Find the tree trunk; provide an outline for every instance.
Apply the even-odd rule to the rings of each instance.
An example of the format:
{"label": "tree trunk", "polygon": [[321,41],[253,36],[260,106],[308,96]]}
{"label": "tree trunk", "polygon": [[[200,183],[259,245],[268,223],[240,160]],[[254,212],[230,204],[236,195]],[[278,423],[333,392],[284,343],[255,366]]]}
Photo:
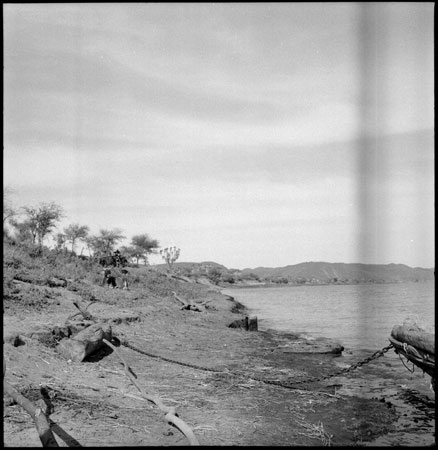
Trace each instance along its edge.
{"label": "tree trunk", "polygon": [[75,336],[68,339],[62,339],[57,345],[56,350],[67,359],[77,362],[82,362],[85,358],[93,353],[104,345],[103,339],[111,340],[112,336],[111,325],[104,323],[96,323],[98,324],[91,325],[78,333]]}

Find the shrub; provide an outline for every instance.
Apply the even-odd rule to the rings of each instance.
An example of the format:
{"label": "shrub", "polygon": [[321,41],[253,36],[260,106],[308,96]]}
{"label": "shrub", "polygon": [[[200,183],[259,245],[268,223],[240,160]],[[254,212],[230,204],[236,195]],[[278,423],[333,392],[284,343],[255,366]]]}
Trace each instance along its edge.
{"label": "shrub", "polygon": [[223,273],[221,277],[221,280],[226,283],[234,284],[235,283],[235,279],[233,275],[234,274],[228,273]]}

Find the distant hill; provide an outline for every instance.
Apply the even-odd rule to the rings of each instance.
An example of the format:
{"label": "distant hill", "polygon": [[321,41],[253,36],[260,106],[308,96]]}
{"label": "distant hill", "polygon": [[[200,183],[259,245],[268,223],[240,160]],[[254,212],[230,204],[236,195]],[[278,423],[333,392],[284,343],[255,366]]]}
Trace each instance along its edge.
{"label": "distant hill", "polygon": [[[173,265],[175,269],[185,269],[192,270],[199,269],[197,270],[212,268],[214,267],[221,270],[229,270],[225,266],[211,261],[208,261],[199,263],[187,262],[175,262]],[[168,267],[167,264],[157,264],[153,267],[159,270],[167,270]]]}
{"label": "distant hill", "polygon": [[[406,265],[398,264],[377,265],[353,263],[304,262],[299,264],[273,268],[266,267],[248,268],[241,270],[227,268],[223,265],[210,261],[200,263],[186,262],[174,262],[174,269],[187,276],[196,276],[200,274],[207,274],[214,269],[224,272],[231,272],[236,279],[267,281],[276,282],[280,280],[293,284],[312,284],[343,283],[347,284],[360,283],[382,283],[427,281],[435,279],[434,268],[412,268]],[[162,272],[167,270],[166,263],[153,266]]]}
{"label": "distant hill", "polygon": [[374,265],[353,263],[349,264],[343,263],[311,262],[307,262],[299,264],[276,268],[259,267],[254,269],[242,269],[242,274],[254,273],[262,279],[269,278],[284,277],[290,281],[301,282],[307,281],[324,283],[329,282],[345,282],[343,283],[372,282],[378,283],[387,282],[418,281],[434,280],[434,269],[414,268],[401,264]]}

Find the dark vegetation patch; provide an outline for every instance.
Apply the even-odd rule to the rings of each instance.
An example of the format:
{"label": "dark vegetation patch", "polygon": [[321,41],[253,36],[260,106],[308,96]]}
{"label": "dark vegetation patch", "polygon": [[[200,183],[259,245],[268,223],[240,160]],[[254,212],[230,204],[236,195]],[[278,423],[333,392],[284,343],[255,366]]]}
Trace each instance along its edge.
{"label": "dark vegetation patch", "polygon": [[16,287],[9,288],[4,286],[3,301],[3,309],[13,312],[14,310],[21,311],[25,311],[31,309],[34,311],[42,311],[52,304],[57,295],[49,289],[40,289],[37,287],[31,285],[23,289]]}

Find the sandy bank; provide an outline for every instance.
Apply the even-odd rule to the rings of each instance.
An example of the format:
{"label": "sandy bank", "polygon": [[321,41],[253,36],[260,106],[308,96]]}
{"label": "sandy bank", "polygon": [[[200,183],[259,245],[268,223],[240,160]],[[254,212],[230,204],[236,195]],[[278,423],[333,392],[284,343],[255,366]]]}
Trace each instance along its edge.
{"label": "sandy bank", "polygon": [[[293,336],[228,328],[229,323],[245,314],[244,306],[212,289],[193,290],[191,286],[174,281],[168,288],[169,294],[158,297],[141,290],[111,291],[96,287],[98,300],[89,307],[89,312],[98,318],[116,317],[125,314],[136,314],[140,320],[113,325],[113,333],[151,354],[162,358],[147,356],[124,346],[118,349],[145,390],[159,396],[169,405],[175,406],[180,417],[191,426],[200,443],[204,445],[320,445],[324,444],[347,445],[367,440],[391,430],[396,416],[392,407],[375,399],[338,396],[335,386],[325,383],[302,384],[299,389],[279,386],[333,371],[335,355],[289,352],[282,345],[293,342]],[[51,397],[53,409],[51,420],[62,430],[57,438],[61,446],[75,441],[84,446],[113,446],[188,445],[187,440],[178,430],[164,422],[162,413],[153,405],[138,397],[138,392],[124,374],[119,358],[112,351],[103,351],[82,364],[64,361],[53,349],[36,340],[27,340],[23,346],[3,345],[8,369],[6,380],[35,400],[41,398],[40,387],[44,387]],[[51,306],[40,311],[16,308],[4,309],[4,334],[16,331],[24,333],[32,327],[60,324],[77,311],[71,302],[79,294],[57,287],[58,294]],[[5,408],[4,442],[8,446],[39,446],[38,436],[30,418],[16,405],[7,404]],[[210,300],[202,312],[182,310],[170,293],[176,289],[179,295],[198,303]]]}

